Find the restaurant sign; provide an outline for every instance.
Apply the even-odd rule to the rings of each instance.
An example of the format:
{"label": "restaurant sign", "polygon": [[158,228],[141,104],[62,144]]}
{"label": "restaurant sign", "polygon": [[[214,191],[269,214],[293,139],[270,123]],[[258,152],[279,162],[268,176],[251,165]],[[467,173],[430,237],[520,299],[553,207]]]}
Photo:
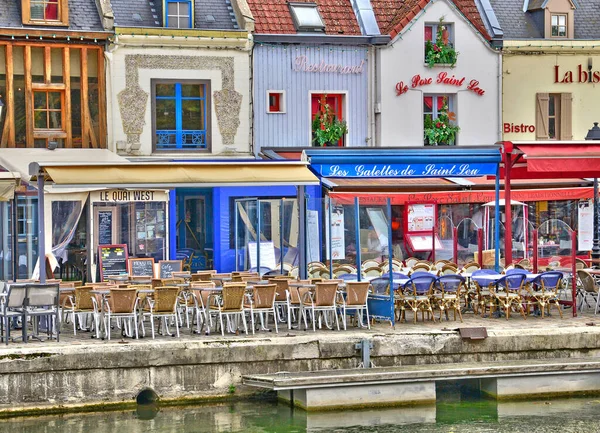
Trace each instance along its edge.
{"label": "restaurant sign", "polygon": [[166,201],[168,194],[164,191],[142,190],[124,190],[116,189],[114,190],[104,190],[95,192],[92,196],[92,201],[116,203],[125,202],[137,202]]}
{"label": "restaurant sign", "polygon": [[464,163],[440,163],[436,164],[428,163],[416,163],[412,164],[349,164],[313,165],[322,177],[349,178],[408,178],[431,177],[475,177],[487,175],[495,175],[497,166],[495,163],[478,163],[474,164]]}
{"label": "restaurant sign", "polygon": [[409,89],[415,89],[435,84],[447,85],[465,89],[481,96],[485,95],[485,90],[480,87],[480,82],[474,78],[467,81],[467,77],[457,77],[454,75],[450,75],[446,72],[442,70],[435,78],[431,77],[424,77],[419,74],[413,76],[409,82],[405,83],[402,81],[398,82],[395,87],[397,96],[407,93]]}

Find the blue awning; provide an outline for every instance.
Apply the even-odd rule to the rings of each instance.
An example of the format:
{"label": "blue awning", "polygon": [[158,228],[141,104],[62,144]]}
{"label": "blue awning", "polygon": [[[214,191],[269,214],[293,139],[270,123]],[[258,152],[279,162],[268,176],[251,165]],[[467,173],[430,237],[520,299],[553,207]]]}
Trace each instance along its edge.
{"label": "blue awning", "polygon": [[320,177],[345,178],[411,178],[434,177],[475,177],[489,175],[496,175],[498,166],[501,161],[500,146],[482,146],[478,147],[431,147],[409,148],[378,148],[304,149],[302,159],[309,162],[311,170]]}

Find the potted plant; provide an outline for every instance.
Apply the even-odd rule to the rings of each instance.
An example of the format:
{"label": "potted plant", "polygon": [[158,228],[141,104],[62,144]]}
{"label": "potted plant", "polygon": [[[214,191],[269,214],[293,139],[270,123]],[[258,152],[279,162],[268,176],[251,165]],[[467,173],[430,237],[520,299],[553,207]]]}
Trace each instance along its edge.
{"label": "potted plant", "polygon": [[324,95],[319,102],[319,110],[314,116],[312,124],[312,141],[315,146],[338,146],[340,139],[342,139],[348,131],[346,121],[338,119],[330,106],[326,101],[326,95]]}
{"label": "potted plant", "polygon": [[427,41],[425,45],[425,61],[429,68],[433,68],[435,64],[447,64],[451,66],[454,66],[457,60],[458,53],[449,42],[449,31],[443,23],[443,16],[440,20],[437,30],[436,38],[435,42]]}
{"label": "potted plant", "polygon": [[458,126],[452,123],[456,118],[455,113],[448,111],[447,98],[444,98],[442,106],[439,111],[437,119],[432,119],[431,115],[427,115],[424,122],[424,139],[426,145],[452,145],[455,143],[456,135],[460,130]]}

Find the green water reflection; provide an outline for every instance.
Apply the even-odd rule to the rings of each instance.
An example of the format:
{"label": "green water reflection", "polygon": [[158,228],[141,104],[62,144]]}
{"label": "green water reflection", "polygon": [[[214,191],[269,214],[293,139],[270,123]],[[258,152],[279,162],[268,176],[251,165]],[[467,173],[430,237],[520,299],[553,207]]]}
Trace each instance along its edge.
{"label": "green water reflection", "polygon": [[288,407],[271,399],[217,404],[180,408],[146,408],[135,411],[126,411],[0,420],[0,431],[15,433],[42,433],[59,432],[63,433],[162,432],[311,432],[448,432],[524,432],[600,432],[600,399],[588,398],[504,403],[492,401],[444,401],[432,406],[415,408],[392,408],[388,409],[317,413],[309,413]]}

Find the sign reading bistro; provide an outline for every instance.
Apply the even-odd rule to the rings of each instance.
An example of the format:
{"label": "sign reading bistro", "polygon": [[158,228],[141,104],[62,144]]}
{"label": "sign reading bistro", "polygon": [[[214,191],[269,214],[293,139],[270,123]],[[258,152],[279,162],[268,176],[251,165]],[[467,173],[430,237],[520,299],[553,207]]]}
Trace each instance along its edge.
{"label": "sign reading bistro", "polygon": [[[396,90],[397,96],[401,96],[403,94],[408,92],[409,88],[416,88],[433,84],[434,82],[434,78],[430,77],[422,77],[418,74],[412,77],[410,83],[406,84],[402,81],[398,82],[396,85]],[[458,78],[455,75],[449,76],[447,72],[441,71],[435,79],[435,83],[440,84],[450,85],[458,87],[463,87],[466,81],[466,77]],[[485,91],[478,86],[480,85],[479,80],[471,79],[466,86],[467,90],[471,91],[480,96],[484,95]]]}

